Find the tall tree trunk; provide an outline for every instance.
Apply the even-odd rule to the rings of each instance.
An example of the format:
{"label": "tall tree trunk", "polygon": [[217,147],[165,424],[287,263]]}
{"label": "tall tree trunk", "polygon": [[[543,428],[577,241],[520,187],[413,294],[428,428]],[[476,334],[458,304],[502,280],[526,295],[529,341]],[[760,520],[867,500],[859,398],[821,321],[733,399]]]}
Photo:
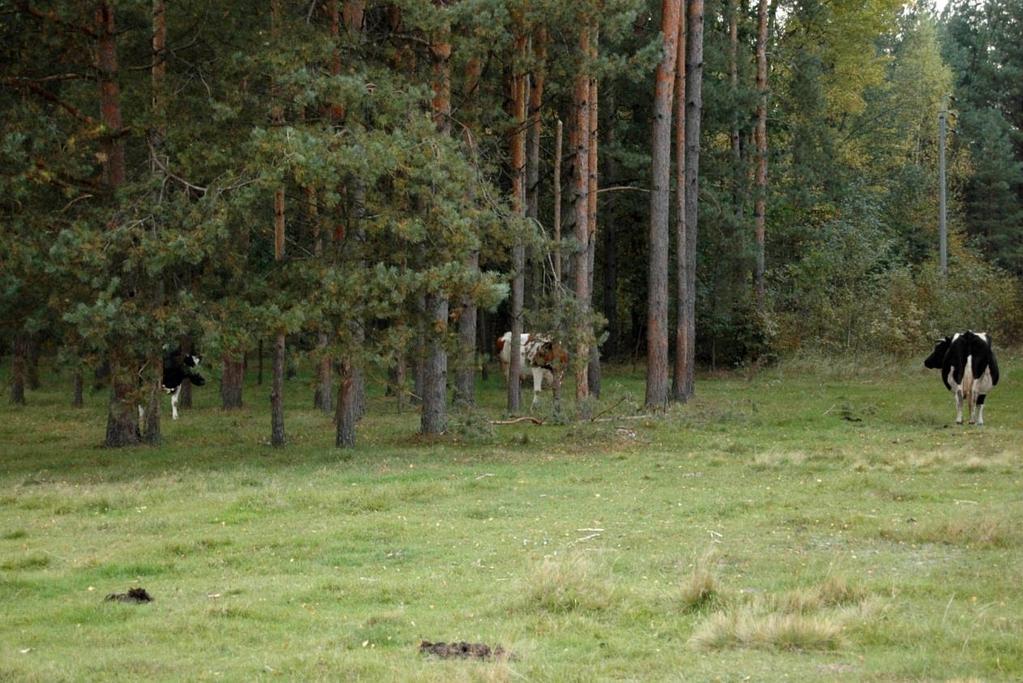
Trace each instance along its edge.
{"label": "tall tree trunk", "polygon": [[426,295],[426,308],[431,317],[429,333],[430,340],[426,348],[426,356],[424,366],[424,390],[421,421],[421,434],[442,434],[447,428],[446,402],[447,356],[444,347],[444,340],[447,334],[448,309],[449,305],[446,297],[439,293],[432,292]]}
{"label": "tall tree trunk", "polygon": [[[526,79],[528,127],[525,160],[525,180],[526,216],[535,223],[539,223],[539,193],[540,179],[539,168],[542,125],[541,111],[543,103],[546,75],[547,43],[547,32],[545,27],[539,26],[530,40],[530,46],[534,67]],[[524,288],[524,307],[531,309],[535,308],[538,297],[543,295],[543,259],[537,257],[531,245],[525,252],[525,261],[528,275]]]}
{"label": "tall tree trunk", "polygon": [[278,332],[275,336],[271,385],[271,445],[275,447],[283,447],[286,443],[286,438],[284,426],[283,397],[283,387],[285,368],[285,332]]}
{"label": "tall tree trunk", "polygon": [[[588,231],[587,268],[589,281],[588,290],[591,300],[594,289],[594,277],[598,224],[598,150],[599,116],[598,82],[595,76],[590,79],[589,111],[589,121],[588,198],[589,204],[588,208],[590,225]],[[601,376],[600,355],[598,346],[595,342],[590,349],[590,355],[587,370],[587,381],[590,394],[599,399],[601,391]],[[598,30],[595,24],[592,37],[590,58],[595,61],[598,54]]]}
{"label": "tall tree trunk", "polygon": [[[513,129],[510,139],[512,172],[512,211],[523,218],[526,214],[526,136],[527,82],[526,75],[520,71],[526,58],[527,40],[520,15],[516,20],[518,34],[515,38],[515,70],[511,78],[511,98]],[[521,336],[523,329],[525,246],[520,240],[512,248],[512,285],[510,359],[507,392],[507,409],[511,414],[521,410],[520,376],[521,372]]]}
{"label": "tall tree trunk", "polygon": [[[154,123],[151,134],[150,172],[154,177],[160,174],[157,156],[161,151],[165,137],[166,106],[165,89],[166,64],[165,60],[166,30],[166,21],[164,0],[152,0],[152,65],[150,70],[152,94],[151,98],[152,116]],[[151,445],[159,445],[162,441],[161,418],[163,363],[162,354],[155,349],[148,354],[144,382],[145,407],[141,422],[142,442]],[[153,292],[156,307],[161,308],[164,304],[165,289],[161,278],[154,283]]]}
{"label": "tall tree trunk", "polygon": [[335,416],[336,428],[335,446],[339,448],[354,448],[356,444],[356,426],[358,418],[357,412],[355,378],[352,365],[348,357],[343,357],[339,363],[339,370],[340,380],[338,393],[337,408]]}
{"label": "tall tree trunk", "polygon": [[27,334],[19,331],[14,338],[10,384],[10,398],[9,402],[13,405],[26,405],[25,390],[27,367],[27,360],[29,343]]}
{"label": "tall tree trunk", "polygon": [[[575,368],[577,413],[580,419],[590,418],[589,386],[588,381],[589,339],[592,335],[589,317],[591,305],[589,262],[590,205],[589,194],[590,134],[590,79],[588,69],[583,69],[576,75],[573,92],[574,121],[573,132],[575,155],[573,182],[575,194],[575,236],[578,243],[573,265],[575,291],[582,329],[577,330],[578,338],[576,350]],[[586,57],[591,55],[591,30],[589,24],[580,27],[579,42],[579,54]]]}
{"label": "tall tree trunk", "polygon": [[[617,258],[618,252],[617,241],[616,220],[605,221],[603,229],[602,251],[604,255],[602,276],[602,297],[603,311],[608,322],[608,337],[604,346],[604,357],[617,357],[620,352],[620,325],[618,321],[619,316],[617,304]],[[605,185],[613,186],[620,175],[613,156],[607,156],[604,162]],[[604,146],[612,149],[615,144],[614,125],[609,125],[604,132]],[[609,93],[606,97],[605,109],[613,114],[616,110],[613,94]]]}
{"label": "tall tree trunk", "polygon": [[672,400],[682,402],[686,400],[686,377],[690,362],[687,353],[690,343],[687,337],[689,308],[686,303],[689,299],[686,216],[686,85],[687,21],[684,16],[679,24],[674,101],[674,143],[676,174],[675,190],[676,198],[675,240],[676,252],[676,311],[675,348],[673,369]]}
{"label": "tall tree trunk", "polygon": [[677,57],[678,28],[680,21],[680,0],[662,0],[661,28],[663,45],[663,54],[655,76],[654,111],[652,138],[652,171],[649,238],[646,404],[648,408],[660,409],[666,406],[668,399],[668,271],[671,138],[672,101]]}
{"label": "tall tree trunk", "polygon": [[755,136],[757,159],[756,184],[756,193],[754,211],[756,254],[756,262],[754,280],[756,306],[759,313],[764,314],[766,307],[765,267],[766,227],[767,159],[768,150],[767,133],[767,65],[766,46],[768,35],[767,0],[758,0],[758,33],[756,49],[757,61],[757,73],[756,80],[758,99],[757,103]]}
{"label": "tall tree trunk", "polygon": [[[470,405],[475,405],[475,383],[477,364],[477,349],[478,307],[471,296],[466,296],[461,303],[461,312],[458,319],[458,348],[459,358],[456,370],[455,391],[455,400]],[[482,73],[482,61],[474,55],[469,61],[466,68],[465,98],[469,104],[465,106],[474,120],[478,117],[478,101],[479,83]],[[479,174],[477,145],[474,136],[467,132],[466,143],[474,168]],[[479,271],[479,251],[473,251],[466,259],[467,268],[475,273]]]}
{"label": "tall tree trunk", "polygon": [[[345,399],[351,406],[350,411],[354,421],[361,419],[366,410],[366,392],[364,372],[357,353],[347,353],[345,359],[351,379],[350,397]],[[365,215],[365,185],[362,179],[357,177],[351,180],[352,193],[351,212],[355,241],[360,247],[365,241],[365,231],[362,221]],[[350,0],[345,2],[342,17],[345,29],[351,39],[362,42],[365,25],[366,0]],[[364,321],[357,321],[352,332],[355,348],[362,348],[364,340]],[[336,48],[332,68],[334,75],[340,75],[340,52]],[[358,268],[366,268],[365,258],[360,258],[357,263]],[[397,12],[395,30],[400,23],[400,11]],[[339,124],[341,118],[337,117],[334,124]]]}
{"label": "tall tree trunk", "polygon": [[162,442],[161,419],[163,360],[159,354],[150,354],[143,379],[145,406],[141,422],[141,437],[143,442],[149,445],[156,446]]}
{"label": "tall tree trunk", "polygon": [[527,217],[539,221],[539,185],[540,181],[539,164],[541,147],[542,119],[541,112],[544,94],[546,77],[547,41],[547,30],[540,26],[533,37],[533,53],[536,66],[531,75],[529,82],[529,94],[528,107],[529,129],[526,177]]}
{"label": "tall tree trunk", "polygon": [[245,367],[243,361],[233,354],[225,354],[222,361],[222,371],[220,391],[223,409],[228,410],[239,409],[243,407],[243,388]]}
{"label": "tall tree trunk", "polygon": [[554,267],[555,287],[559,298],[563,276],[561,242],[562,204],[562,179],[563,121],[559,118],[556,122],[554,166],[553,171],[553,180],[554,184],[553,197]]}
{"label": "tall tree trunk", "polygon": [[105,129],[102,145],[105,158],[104,173],[107,187],[112,191],[116,191],[126,180],[125,144],[121,134],[123,126],[121,103],[114,9],[111,2],[101,0],[96,7],[96,33],[98,44],[98,58],[97,63],[99,74],[101,109],[101,118]]}
{"label": "tall tree trunk", "polygon": [[689,0],[686,72],[686,148],[685,171],[686,190],[685,197],[685,225],[684,246],[685,290],[682,295],[684,306],[683,315],[685,322],[682,350],[684,364],[682,369],[679,395],[681,400],[687,401],[694,395],[695,355],[695,314],[699,189],[699,165],[702,104],[703,38],[704,9],[703,0]]}
{"label": "tall tree trunk", "polygon": [[105,447],[118,447],[138,445],[141,439],[137,409],[136,374],[114,354],[111,363],[111,398],[109,406],[105,440]]}
{"label": "tall tree trunk", "polygon": [[[333,359],[326,349],[329,343],[329,336],[326,330],[321,330],[317,333],[316,354],[317,361],[316,382],[314,393],[314,407],[329,415],[334,410],[333,399]],[[323,231],[318,209],[315,189],[311,187],[305,187],[307,214],[313,228],[314,256],[318,259],[323,259]]]}
{"label": "tall tree trunk", "polygon": [[[105,131],[102,146],[104,154],[104,179],[107,187],[113,195],[126,181],[126,166],[124,141],[121,133],[123,129],[114,12],[112,4],[102,0],[96,7],[97,65],[99,74],[101,117]],[[138,444],[140,437],[136,403],[135,376],[124,353],[117,349],[113,349],[110,358],[112,391],[108,411],[108,419],[105,442],[106,447],[118,447]]]}
{"label": "tall tree trunk", "polygon": [[[425,297],[426,308],[430,323],[424,368],[423,405],[421,419],[421,433],[426,434],[442,434],[446,429],[447,354],[445,348],[445,340],[447,333],[449,302],[442,292],[428,292]],[[445,15],[440,28],[431,45],[433,84],[432,115],[438,131],[441,135],[449,135],[451,127],[451,92],[450,65],[451,49],[449,20],[446,13],[447,0],[435,0],[435,4]]]}
{"label": "tall tree trunk", "polygon": [[[166,66],[165,50],[166,42],[166,23],[165,0],[153,0],[152,5],[153,32],[152,39],[152,57],[153,61],[151,69],[152,101],[152,107],[155,123],[152,133],[152,146],[154,150],[154,154],[162,148],[165,136],[166,106],[165,88]],[[151,172],[155,175],[160,171],[154,157],[151,161]]]}
{"label": "tall tree trunk", "polygon": [[[730,140],[732,156],[732,191],[736,226],[741,225],[743,210],[742,187],[743,177],[741,143],[739,124],[739,106],[733,106],[730,136]],[[738,60],[738,30],[739,8],[738,0],[728,0],[729,42],[728,62],[729,70],[729,83],[733,101],[738,102],[739,77]]]}

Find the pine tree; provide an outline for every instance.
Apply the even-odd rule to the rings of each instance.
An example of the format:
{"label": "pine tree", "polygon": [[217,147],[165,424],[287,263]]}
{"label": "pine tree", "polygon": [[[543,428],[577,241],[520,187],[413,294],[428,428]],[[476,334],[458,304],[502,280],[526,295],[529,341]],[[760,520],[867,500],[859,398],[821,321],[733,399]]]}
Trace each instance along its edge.
{"label": "pine tree", "polygon": [[654,108],[652,139],[652,172],[650,210],[647,327],[647,356],[646,407],[661,410],[667,405],[669,388],[668,351],[668,273],[671,140],[672,136],[671,119],[675,79],[681,5],[680,0],[664,0],[662,4],[661,25],[663,52],[655,77]]}

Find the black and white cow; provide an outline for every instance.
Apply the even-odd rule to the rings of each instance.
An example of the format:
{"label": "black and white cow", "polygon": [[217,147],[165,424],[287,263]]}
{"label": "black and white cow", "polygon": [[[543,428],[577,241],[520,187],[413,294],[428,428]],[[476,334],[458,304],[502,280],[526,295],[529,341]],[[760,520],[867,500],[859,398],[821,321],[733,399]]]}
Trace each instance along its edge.
{"label": "black and white cow", "polygon": [[[205,385],[205,380],[196,370],[201,362],[201,356],[183,353],[179,347],[164,358],[162,382],[162,389],[171,396],[172,419],[178,419],[178,413],[177,406],[182,384],[187,378],[194,386],[201,386]],[[141,422],[143,415],[143,410],[140,405],[139,410]]]}
{"label": "black and white cow", "polygon": [[940,369],[942,381],[947,389],[954,392],[956,408],[956,424],[963,424],[963,403],[965,398],[969,410],[970,424],[983,425],[983,410],[987,394],[999,382],[999,372],[990,336],[985,333],[975,333],[970,330],[937,340],[933,352],[923,361],[926,368]]}

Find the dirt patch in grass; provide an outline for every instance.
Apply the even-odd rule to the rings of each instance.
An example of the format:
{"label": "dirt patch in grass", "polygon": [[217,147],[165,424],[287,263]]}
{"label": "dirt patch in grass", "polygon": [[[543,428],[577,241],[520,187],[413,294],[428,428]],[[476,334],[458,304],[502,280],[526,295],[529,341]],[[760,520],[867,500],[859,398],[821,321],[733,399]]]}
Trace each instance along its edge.
{"label": "dirt patch in grass", "polygon": [[462,659],[480,659],[503,658],[509,657],[507,652],[499,645],[492,647],[483,643],[455,642],[451,643],[439,642],[432,642],[424,640],[420,643],[419,650],[421,654],[434,656],[445,659],[455,658]]}

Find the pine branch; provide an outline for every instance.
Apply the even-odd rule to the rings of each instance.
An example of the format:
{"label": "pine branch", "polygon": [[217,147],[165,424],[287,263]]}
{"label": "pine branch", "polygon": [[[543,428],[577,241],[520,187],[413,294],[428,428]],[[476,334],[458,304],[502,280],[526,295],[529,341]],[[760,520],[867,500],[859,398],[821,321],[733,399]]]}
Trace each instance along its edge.
{"label": "pine branch", "polygon": [[4,77],[6,78],[0,79],[0,83],[13,87],[27,88],[39,96],[63,109],[79,120],[89,125],[99,125],[96,120],[73,105],[59,98],[42,87],[36,82],[19,78]]}
{"label": "pine branch", "polygon": [[97,34],[87,26],[71,24],[61,18],[53,11],[43,11],[31,6],[28,2],[22,0],[15,3],[18,8],[23,12],[42,20],[54,23],[66,29],[84,34],[92,38],[97,38]]}
{"label": "pine branch", "polygon": [[151,136],[147,136],[147,143],[152,161],[158,166],[165,176],[174,180],[191,190],[198,192],[202,195],[206,194],[209,188],[194,184],[171,171],[168,167],[164,160],[161,159],[152,141]]}

